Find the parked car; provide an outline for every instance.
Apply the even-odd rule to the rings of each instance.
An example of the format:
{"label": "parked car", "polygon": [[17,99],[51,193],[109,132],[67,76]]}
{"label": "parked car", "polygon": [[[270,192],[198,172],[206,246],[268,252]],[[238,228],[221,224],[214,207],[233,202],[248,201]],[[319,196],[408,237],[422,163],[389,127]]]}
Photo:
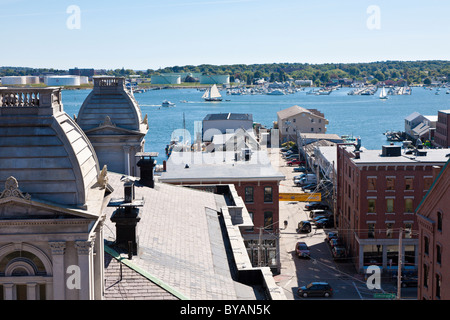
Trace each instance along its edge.
{"label": "parked car", "polygon": [[301,166],[294,168],[294,170],[292,171],[297,172],[305,172],[307,171],[306,167],[302,166]]}
{"label": "parked car", "polygon": [[329,228],[334,226],[334,222],[333,219],[329,218],[323,218],[319,220],[318,220],[315,222],[316,228]]}
{"label": "parked car", "polygon": [[306,175],[306,173],[302,173],[302,174],[294,176],[293,179],[293,181],[299,180],[305,177]]}
{"label": "parked car", "polygon": [[329,232],[326,236],[325,241],[328,242],[332,239],[336,238],[338,237],[338,233],[336,232]]}
{"label": "parked car", "polygon": [[304,161],[301,161],[297,159],[296,160],[292,160],[287,162],[287,165],[290,166],[295,165],[299,165],[304,164]]}
{"label": "parked car", "polygon": [[316,296],[331,297],[333,292],[333,290],[331,286],[326,282],[313,282],[309,284],[298,288],[298,293],[300,296],[305,298],[311,296]]}
{"label": "parked car", "polygon": [[343,245],[341,240],[338,238],[334,238],[330,240],[329,243],[332,248],[337,246],[341,246]]}
{"label": "parked car", "polygon": [[300,241],[298,242],[297,242],[295,247],[296,255],[300,258],[310,258],[310,251],[306,243],[301,241]]}
{"label": "parked car", "polygon": [[312,220],[315,222],[319,221],[320,220],[329,219],[333,219],[328,215],[317,215],[319,216],[315,216]]}
{"label": "parked car", "polygon": [[298,225],[298,232],[304,232],[308,233],[311,232],[312,228],[311,223],[308,221],[300,221]]}
{"label": "parked car", "polygon": [[417,287],[418,283],[418,277],[416,276],[402,276],[401,283],[401,285],[403,288],[408,287]]}
{"label": "parked car", "polygon": [[299,157],[299,154],[293,153],[291,154],[286,156],[285,158],[288,159],[292,159],[294,158],[299,159],[300,155]]}
{"label": "parked car", "polygon": [[284,152],[283,151],[282,155],[285,156],[296,153],[292,150],[288,150]]}
{"label": "parked car", "polygon": [[320,209],[329,210],[329,206],[320,202],[311,202],[305,205],[305,210],[309,210]]}
{"label": "parked car", "polygon": [[328,211],[321,209],[314,209],[316,210],[311,210],[309,214],[309,216],[312,220],[313,219],[319,216],[325,217],[323,216],[330,216],[330,212],[329,214]]}
{"label": "parked car", "polygon": [[346,249],[342,246],[334,246],[331,251],[332,253],[333,259],[336,260],[344,259],[346,256]]}
{"label": "parked car", "polygon": [[315,183],[309,183],[311,184],[307,184],[302,186],[302,190],[306,192],[307,190],[314,191],[315,191],[315,190],[317,186]]}

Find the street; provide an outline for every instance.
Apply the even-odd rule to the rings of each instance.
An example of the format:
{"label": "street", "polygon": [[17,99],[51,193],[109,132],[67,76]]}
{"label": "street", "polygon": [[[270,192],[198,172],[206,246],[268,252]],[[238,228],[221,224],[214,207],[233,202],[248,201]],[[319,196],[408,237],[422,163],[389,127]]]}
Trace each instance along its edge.
{"label": "street", "polygon": [[[331,249],[325,238],[330,229],[318,229],[313,225],[311,233],[297,233],[297,227],[299,222],[303,220],[309,220],[308,211],[304,210],[305,202],[289,201],[279,201],[280,239],[280,250],[281,272],[274,277],[278,285],[284,290],[286,297],[290,300],[305,299],[298,296],[297,291],[298,287],[303,286],[315,281],[328,282],[334,290],[331,299],[349,299],[353,300],[376,299],[392,299],[397,292],[396,281],[382,281],[380,289],[369,289],[365,279],[365,275],[357,273],[350,259],[340,261],[336,261],[332,258]],[[293,167],[287,166],[278,148],[267,149],[272,165],[287,177],[280,185],[279,193],[299,193],[303,191],[293,183],[293,177],[300,174],[293,171]],[[304,241],[310,249],[310,259],[304,258],[298,258],[295,254],[295,245],[298,241]],[[401,294],[402,298],[416,299],[416,288],[403,288]],[[287,221],[287,227],[284,226],[283,221]]]}

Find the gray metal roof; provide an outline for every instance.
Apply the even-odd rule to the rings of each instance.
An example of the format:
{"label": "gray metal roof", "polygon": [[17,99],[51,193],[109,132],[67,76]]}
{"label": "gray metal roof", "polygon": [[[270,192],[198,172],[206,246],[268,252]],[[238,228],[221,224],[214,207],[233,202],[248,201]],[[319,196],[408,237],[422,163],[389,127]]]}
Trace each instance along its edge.
{"label": "gray metal roof", "polygon": [[217,114],[209,114],[205,116],[204,121],[219,120],[246,120],[253,121],[253,117],[252,114],[231,113],[230,113],[221,113]]}
{"label": "gray metal roof", "polygon": [[[216,194],[184,187],[161,183],[156,180],[154,189],[136,184],[135,191],[136,198],[144,198],[145,205],[140,212],[141,219],[137,227],[137,235],[139,246],[139,252],[137,256],[133,256],[131,263],[150,275],[152,279],[157,279],[188,299],[197,300],[235,300],[244,297],[255,296],[251,287],[239,285],[235,282],[232,276],[227,255],[227,247],[223,240],[222,232],[218,219],[219,204]],[[114,189],[112,198],[123,196],[123,187],[120,174],[108,173],[109,183]],[[115,237],[115,225],[109,220],[115,208],[106,207],[105,234],[106,240],[113,241]],[[129,290],[137,290],[132,286]]]}

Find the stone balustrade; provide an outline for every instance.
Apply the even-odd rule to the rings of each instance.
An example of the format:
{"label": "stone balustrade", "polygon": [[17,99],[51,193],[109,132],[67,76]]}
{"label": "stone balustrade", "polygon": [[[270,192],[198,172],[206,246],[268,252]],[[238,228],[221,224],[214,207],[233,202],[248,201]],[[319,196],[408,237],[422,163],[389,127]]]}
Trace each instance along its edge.
{"label": "stone balustrade", "polygon": [[61,105],[61,88],[0,88],[0,107],[52,107],[56,105]]}

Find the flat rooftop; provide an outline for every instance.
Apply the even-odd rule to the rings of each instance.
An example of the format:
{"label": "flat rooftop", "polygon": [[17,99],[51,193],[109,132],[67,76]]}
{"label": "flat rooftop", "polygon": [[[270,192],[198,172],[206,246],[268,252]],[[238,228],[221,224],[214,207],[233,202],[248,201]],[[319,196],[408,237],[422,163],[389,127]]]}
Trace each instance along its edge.
{"label": "flat rooftop", "polygon": [[209,114],[205,116],[204,121],[217,120],[244,120],[253,121],[253,117],[252,114],[231,113],[230,113],[221,113],[217,114]]}
{"label": "flat rooftop", "polygon": [[420,163],[426,164],[427,163],[431,164],[434,163],[445,163],[449,159],[450,149],[418,149],[425,154],[423,155],[417,155],[413,152],[412,154],[407,154],[404,152],[408,149],[401,149],[401,156],[382,156],[382,150],[368,150],[364,149],[360,154],[360,158],[351,160],[356,164],[397,164],[410,165]]}
{"label": "flat rooftop", "polygon": [[159,181],[164,182],[181,182],[208,181],[253,180],[273,180],[277,181],[284,180],[285,176],[273,168],[266,151],[257,151],[253,150],[249,162],[242,159],[235,161],[235,152],[231,151],[210,152],[173,152],[167,162],[166,171],[161,174]]}

